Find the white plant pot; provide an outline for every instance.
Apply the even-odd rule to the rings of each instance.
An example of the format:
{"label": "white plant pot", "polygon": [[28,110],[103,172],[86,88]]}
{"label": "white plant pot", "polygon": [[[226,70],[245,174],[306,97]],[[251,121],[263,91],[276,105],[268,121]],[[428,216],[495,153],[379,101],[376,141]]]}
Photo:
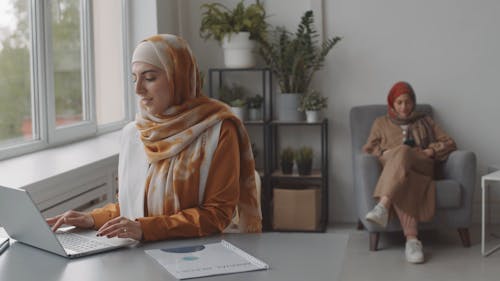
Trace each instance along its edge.
{"label": "white plant pot", "polygon": [[245,121],[246,119],[246,114],[247,112],[245,107],[231,107],[232,112],[242,121]]}
{"label": "white plant pot", "polygon": [[321,111],[312,111],[306,110],[306,121],[309,123],[313,123],[320,122],[321,118]]}
{"label": "white plant pot", "polygon": [[237,33],[234,33],[224,36],[222,43],[224,54],[224,62],[226,67],[231,68],[249,68],[255,66],[255,60],[254,56],[253,51],[255,47],[255,42],[249,39],[251,33],[247,32],[241,32]]}
{"label": "white plant pot", "polygon": [[258,121],[263,120],[262,115],[262,109],[260,108],[250,108],[248,112],[249,112],[249,120],[252,121]]}

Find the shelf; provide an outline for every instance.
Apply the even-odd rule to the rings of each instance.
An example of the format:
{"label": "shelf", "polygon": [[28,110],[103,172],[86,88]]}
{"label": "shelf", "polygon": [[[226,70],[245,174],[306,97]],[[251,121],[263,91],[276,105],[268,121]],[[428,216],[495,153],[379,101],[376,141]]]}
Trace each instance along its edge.
{"label": "shelf", "polygon": [[[259,153],[257,157],[260,158],[262,167],[257,170],[262,180],[261,199],[261,209],[263,217],[263,231],[273,230],[273,221],[274,217],[273,204],[275,204],[275,200],[273,191],[277,188],[284,189],[301,189],[306,190],[315,189],[319,189],[319,203],[314,203],[320,208],[319,219],[319,225],[317,229],[309,231],[310,230],[297,229],[292,231],[312,232],[325,231],[328,219],[328,119],[325,118],[318,122],[311,123],[306,121],[289,121],[273,120],[273,79],[272,71],[268,68],[254,68],[210,68],[208,75],[209,97],[216,98],[216,89],[222,85],[224,81],[224,77],[231,77],[230,72],[261,72],[259,75],[262,83],[260,84],[263,97],[262,114],[263,120],[252,121],[246,120],[242,123],[248,128],[252,127],[252,132],[257,132],[262,128],[262,141],[263,153]],[[278,159],[279,155],[280,131],[287,130],[282,127],[296,126],[299,131],[305,129],[300,127],[307,127],[313,129],[319,128],[321,137],[320,169],[313,169],[311,175],[304,176],[300,175],[295,170],[293,174],[283,174],[280,169]],[[297,208],[286,202],[283,206],[294,209]],[[255,87],[259,86],[256,82]],[[296,218],[292,215],[292,219]]]}
{"label": "shelf", "polygon": [[321,120],[323,121],[317,122],[298,121],[293,122],[287,121],[274,120],[270,122],[270,124],[275,125],[283,125],[298,126],[296,125],[303,126],[313,126],[322,125],[325,121],[326,119]]}
{"label": "shelf", "polygon": [[277,170],[273,172],[271,176],[275,178],[291,178],[310,179],[316,179],[320,180],[322,178],[321,171],[321,170],[317,169],[319,170],[313,170],[311,174],[312,175],[299,175],[299,174],[295,172],[291,174],[283,174],[281,170]]}
{"label": "shelf", "polygon": [[[273,120],[269,121],[268,132],[269,136],[268,140],[271,153],[268,158],[270,168],[268,182],[269,191],[267,195],[271,198],[269,205],[271,209],[275,201],[273,190],[279,189],[290,190],[306,190],[317,189],[320,191],[319,198],[319,203],[315,203],[320,208],[319,221],[319,226],[310,232],[325,231],[328,220],[328,163],[328,119],[325,118],[319,122],[310,123],[306,121],[287,121]],[[304,176],[298,175],[297,170],[292,174],[283,174],[280,168],[279,162],[280,140],[280,131],[284,129],[283,127],[298,127],[291,129],[300,131],[303,126],[319,128],[321,146],[320,161],[320,169],[313,169],[312,175]],[[267,226],[273,230],[284,231],[274,226],[272,222]],[[273,214],[274,210],[268,210],[268,214],[270,215],[271,221],[275,219]],[[301,228],[299,223],[297,229],[287,231],[309,231]],[[293,202],[290,202],[292,209]],[[287,205],[280,205],[282,207]]]}
{"label": "shelf", "polygon": [[260,72],[261,74],[260,78],[262,83],[261,86],[261,91],[263,99],[262,108],[262,112],[263,120],[256,121],[244,120],[244,125],[266,125],[273,115],[272,110],[273,99],[272,94],[272,73],[269,67],[253,67],[251,68],[210,68],[208,76],[208,96],[212,98],[219,98],[215,95],[217,87],[218,89],[223,85],[224,81],[223,77],[228,73],[237,72]]}
{"label": "shelf", "polygon": [[263,120],[252,121],[246,120],[242,122],[245,124],[243,125],[257,126],[262,126],[266,124]]}

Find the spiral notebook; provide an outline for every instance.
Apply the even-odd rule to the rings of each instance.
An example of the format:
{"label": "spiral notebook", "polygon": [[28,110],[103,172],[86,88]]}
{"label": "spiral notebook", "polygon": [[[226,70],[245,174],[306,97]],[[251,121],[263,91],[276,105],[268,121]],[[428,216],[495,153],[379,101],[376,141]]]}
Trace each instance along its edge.
{"label": "spiral notebook", "polygon": [[264,270],[269,268],[268,264],[258,259],[242,250],[225,240],[221,240],[220,242],[207,244],[184,247],[161,249],[148,250],[144,251],[159,263],[171,274],[178,279],[187,279],[208,276],[260,270]]}

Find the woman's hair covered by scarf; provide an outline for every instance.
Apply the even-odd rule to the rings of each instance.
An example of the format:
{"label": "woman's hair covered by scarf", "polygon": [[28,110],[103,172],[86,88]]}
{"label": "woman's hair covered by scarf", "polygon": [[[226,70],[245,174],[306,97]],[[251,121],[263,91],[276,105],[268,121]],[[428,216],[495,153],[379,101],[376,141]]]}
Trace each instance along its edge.
{"label": "woman's hair covered by scarf", "polygon": [[140,61],[154,65],[165,71],[167,75],[169,86],[169,93],[173,93],[174,99],[173,105],[179,105],[190,99],[197,97],[201,95],[201,81],[197,63],[187,43],[183,38],[169,34],[153,35],[139,43],[134,52],[132,59],[132,63]]}
{"label": "woman's hair covered by scarf", "polygon": [[415,106],[416,104],[416,97],[414,91],[412,87],[408,82],[400,81],[396,83],[395,83],[390,90],[387,97],[388,113],[391,118],[397,118],[397,114],[394,109],[394,103],[396,99],[400,96],[404,94],[409,94],[410,97],[414,104]]}

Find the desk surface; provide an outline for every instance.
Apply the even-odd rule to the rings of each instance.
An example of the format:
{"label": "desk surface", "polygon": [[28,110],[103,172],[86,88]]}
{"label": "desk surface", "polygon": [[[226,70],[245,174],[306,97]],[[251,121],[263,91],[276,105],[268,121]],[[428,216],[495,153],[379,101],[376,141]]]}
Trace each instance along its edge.
{"label": "desk surface", "polygon": [[336,280],[341,269],[348,240],[348,234],[316,233],[263,233],[261,234],[227,234],[198,239],[193,239],[147,243],[138,246],[71,260],[16,242],[11,244],[10,248],[0,256],[0,280],[30,281],[35,280],[57,281],[62,280],[81,281],[95,280],[118,281],[137,281],[141,280],[156,281],[177,280],[153,259],[145,254],[143,250],[150,249],[198,244],[215,242],[224,239],[271,265],[269,270],[249,272],[193,279],[194,280],[264,280],[270,281],[287,280]]}

